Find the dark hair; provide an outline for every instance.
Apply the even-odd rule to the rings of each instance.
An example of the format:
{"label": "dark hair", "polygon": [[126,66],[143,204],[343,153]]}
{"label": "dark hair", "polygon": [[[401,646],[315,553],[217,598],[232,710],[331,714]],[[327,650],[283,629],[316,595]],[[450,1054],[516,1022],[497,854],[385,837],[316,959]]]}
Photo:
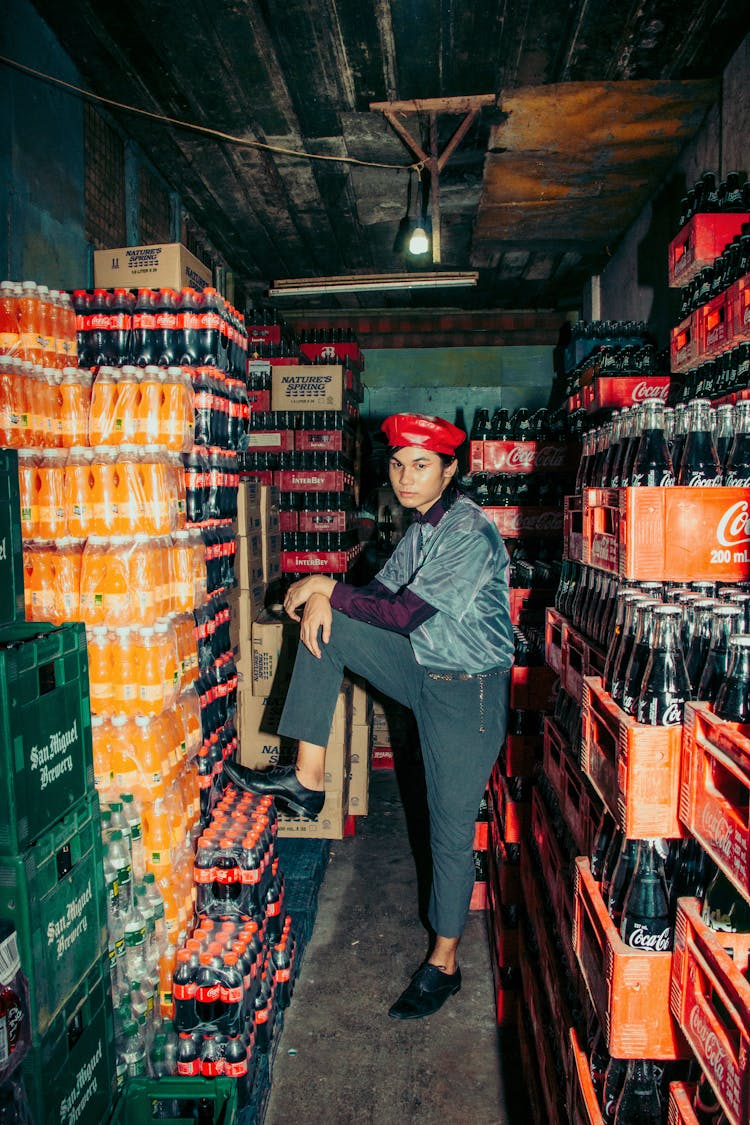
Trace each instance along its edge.
{"label": "dark hair", "polygon": [[[463,495],[463,491],[458,482],[458,465],[456,471],[450,479],[442,494],[442,499],[443,505],[446,511],[451,507],[459,496]],[[457,459],[456,454],[435,453],[440,459],[444,469],[450,467]],[[387,451],[389,460],[405,446],[399,446],[397,447],[388,447]]]}

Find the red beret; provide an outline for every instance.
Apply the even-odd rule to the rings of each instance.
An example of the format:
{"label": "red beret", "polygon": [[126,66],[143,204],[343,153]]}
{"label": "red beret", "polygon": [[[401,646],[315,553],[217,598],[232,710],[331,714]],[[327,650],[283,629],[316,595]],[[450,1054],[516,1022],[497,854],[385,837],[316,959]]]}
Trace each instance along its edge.
{"label": "red beret", "polygon": [[409,447],[417,447],[438,453],[453,455],[466,438],[464,431],[442,418],[420,414],[397,414],[386,418],[381,428],[385,434],[391,448]]}

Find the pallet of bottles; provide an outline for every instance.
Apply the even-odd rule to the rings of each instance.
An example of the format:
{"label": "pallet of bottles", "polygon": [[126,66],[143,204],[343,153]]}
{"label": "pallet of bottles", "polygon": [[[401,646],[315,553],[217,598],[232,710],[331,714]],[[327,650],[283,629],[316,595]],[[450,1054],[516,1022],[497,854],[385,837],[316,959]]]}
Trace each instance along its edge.
{"label": "pallet of bottles", "polygon": [[582,371],[596,367],[601,362],[601,354],[606,352],[615,353],[618,367],[617,374],[632,366],[636,356],[642,361],[644,348],[648,347],[649,334],[646,323],[629,321],[597,321],[579,322],[571,326],[571,337],[564,354],[564,367],[567,374],[577,375]]}
{"label": "pallet of bottles", "polygon": [[301,340],[299,344],[300,355],[309,362],[341,363],[345,362],[360,371],[364,370],[364,357],[357,343],[352,340],[340,340],[334,339],[323,342]]}
{"label": "pallet of bottles", "polygon": [[731,1125],[742,1125],[750,1119],[750,983],[747,978],[750,949],[750,933],[726,932],[708,926],[702,921],[700,904],[696,899],[683,898],[678,901],[671,983],[671,1009]]}
{"label": "pallet of bottles", "polygon": [[469,454],[469,471],[474,472],[513,473],[528,473],[539,471],[575,470],[579,453],[578,445],[549,441],[498,440],[490,439],[482,441],[470,441]]}
{"label": "pallet of bottles", "polygon": [[540,1119],[551,1122],[566,1122],[568,1118],[565,1104],[566,1078],[562,1061],[565,1054],[565,1045],[559,1042],[563,1029],[555,1024],[546,994],[540,986],[541,954],[535,930],[527,916],[524,920],[519,947],[519,961],[522,996],[521,1002],[527,1011],[533,1031],[534,1052],[532,1058],[535,1073],[538,1077],[542,1098],[544,1114]]}
{"label": "pallet of bottles", "polygon": [[750,739],[746,736],[747,727],[719,718],[707,703],[687,703],[685,708],[679,805],[680,815],[687,828],[743,896],[750,897],[750,827],[748,823],[748,808],[750,804]]}
{"label": "pallet of bottles", "polygon": [[565,734],[552,717],[547,716],[545,720],[543,762],[544,772],[557,797],[563,818],[572,836],[579,854],[589,854],[598,821],[601,814],[601,802],[587,783]]}
{"label": "pallet of bottles", "polygon": [[660,836],[675,838],[685,836],[686,830],[678,816],[682,735],[682,724],[666,725],[651,725],[639,722],[620,708],[605,690],[599,677],[585,677],[583,689],[583,725],[581,763],[583,771],[628,838],[640,839]]}
{"label": "pallet of bottles", "polygon": [[750,575],[750,554],[744,534],[747,500],[746,488],[733,487],[629,487],[614,489],[584,489],[584,564],[632,580],[663,580],[666,574],[674,582],[716,581],[725,583],[741,581]]}
{"label": "pallet of bottles", "polygon": [[675,1059],[687,1057],[688,1049],[683,1035],[669,1008],[669,994],[673,953],[632,948],[624,942],[603,901],[599,887],[592,875],[588,859],[579,856],[575,862],[575,891],[573,939],[576,956],[610,1054],[619,1058]]}
{"label": "pallet of bottles", "polygon": [[750,214],[742,211],[727,212],[700,212],[693,215],[669,244],[668,254],[669,286],[678,288],[686,285],[704,268],[712,265],[732,239],[741,234],[743,226],[750,220]]}

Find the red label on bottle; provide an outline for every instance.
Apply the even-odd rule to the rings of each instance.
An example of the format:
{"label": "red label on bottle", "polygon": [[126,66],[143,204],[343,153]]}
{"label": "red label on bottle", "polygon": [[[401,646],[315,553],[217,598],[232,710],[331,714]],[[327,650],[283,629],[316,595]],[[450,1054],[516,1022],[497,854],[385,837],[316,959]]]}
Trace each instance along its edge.
{"label": "red label on bottle", "polygon": [[134,330],[153,330],[156,326],[156,317],[154,313],[138,312],[133,314],[132,319],[132,326]]}
{"label": "red label on bottle", "polygon": [[225,1076],[229,1077],[238,1078],[247,1074],[248,1068],[247,1058],[230,1062],[225,1060],[224,1071]]}
{"label": "red label on bottle", "polygon": [[217,868],[215,872],[214,881],[222,885],[227,885],[238,882],[238,871],[236,867],[231,868]]}
{"label": "red label on bottle", "polygon": [[224,1063],[222,1058],[203,1060],[201,1064],[200,1071],[203,1077],[218,1077],[224,1072]]}
{"label": "red label on bottle", "polygon": [[176,329],[178,325],[177,323],[178,319],[176,313],[168,312],[160,312],[156,314],[155,321],[156,328],[164,330],[172,330]]}
{"label": "red label on bottle", "polygon": [[220,327],[222,322],[218,313],[214,312],[205,312],[199,315],[199,325],[204,330],[214,330]]}
{"label": "red label on bottle", "polygon": [[219,1000],[220,996],[220,987],[218,982],[209,986],[198,986],[196,989],[195,998],[198,1002],[205,1003],[213,1003]]}
{"label": "red label on bottle", "polygon": [[190,1000],[194,998],[196,993],[196,986],[194,982],[190,982],[186,984],[180,984],[173,981],[172,995],[175,1000]]}
{"label": "red label on bottle", "polygon": [[199,313],[190,311],[186,311],[181,314],[181,326],[183,329],[194,330],[199,330],[201,327],[201,317]]}
{"label": "red label on bottle", "polygon": [[[202,884],[206,884],[214,881],[214,871],[213,867],[202,867],[194,866],[194,882]],[[199,777],[199,788],[210,787],[212,779],[210,775]]]}
{"label": "red label on bottle", "polygon": [[267,1022],[269,1017],[269,1013],[268,1008],[264,1007],[264,1008],[259,1010],[255,1012],[255,1017],[254,1022],[257,1024],[262,1024]]}
{"label": "red label on bottle", "polygon": [[183,1076],[199,1076],[201,1072],[201,1066],[200,1059],[196,1057],[195,1059],[185,1060],[178,1060],[177,1065],[177,1074]]}
{"label": "red label on bottle", "polygon": [[223,988],[221,991],[220,999],[223,1003],[230,1004],[238,1004],[242,1002],[243,996],[243,990],[242,986],[231,988]]}

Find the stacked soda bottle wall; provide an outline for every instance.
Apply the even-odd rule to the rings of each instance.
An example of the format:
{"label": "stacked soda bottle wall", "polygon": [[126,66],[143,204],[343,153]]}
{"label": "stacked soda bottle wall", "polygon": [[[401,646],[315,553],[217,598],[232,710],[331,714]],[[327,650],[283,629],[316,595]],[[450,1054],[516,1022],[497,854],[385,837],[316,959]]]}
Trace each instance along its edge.
{"label": "stacked soda bottle wall", "polygon": [[[539,797],[535,784],[536,769],[542,758],[544,713],[551,707],[554,676],[544,665],[544,609],[551,602],[559,576],[563,522],[562,497],[574,474],[578,447],[574,439],[575,427],[543,410],[533,413],[521,407],[510,414],[500,406],[492,414],[484,408],[476,411],[470,437],[470,476],[466,482],[469,492],[501,531],[510,556],[510,606],[516,644],[515,664],[511,679],[511,706],[507,735],[488,787],[486,825],[480,824],[486,850],[482,853],[490,932],[498,1025],[515,1026],[518,1018],[520,1034],[528,1054],[534,1053],[531,1021],[542,1018],[536,993],[532,996],[523,984],[524,960],[530,947],[529,924],[523,909],[525,894],[521,884],[524,856],[533,844],[526,839]],[[550,1060],[560,1048],[549,1047]]]}

